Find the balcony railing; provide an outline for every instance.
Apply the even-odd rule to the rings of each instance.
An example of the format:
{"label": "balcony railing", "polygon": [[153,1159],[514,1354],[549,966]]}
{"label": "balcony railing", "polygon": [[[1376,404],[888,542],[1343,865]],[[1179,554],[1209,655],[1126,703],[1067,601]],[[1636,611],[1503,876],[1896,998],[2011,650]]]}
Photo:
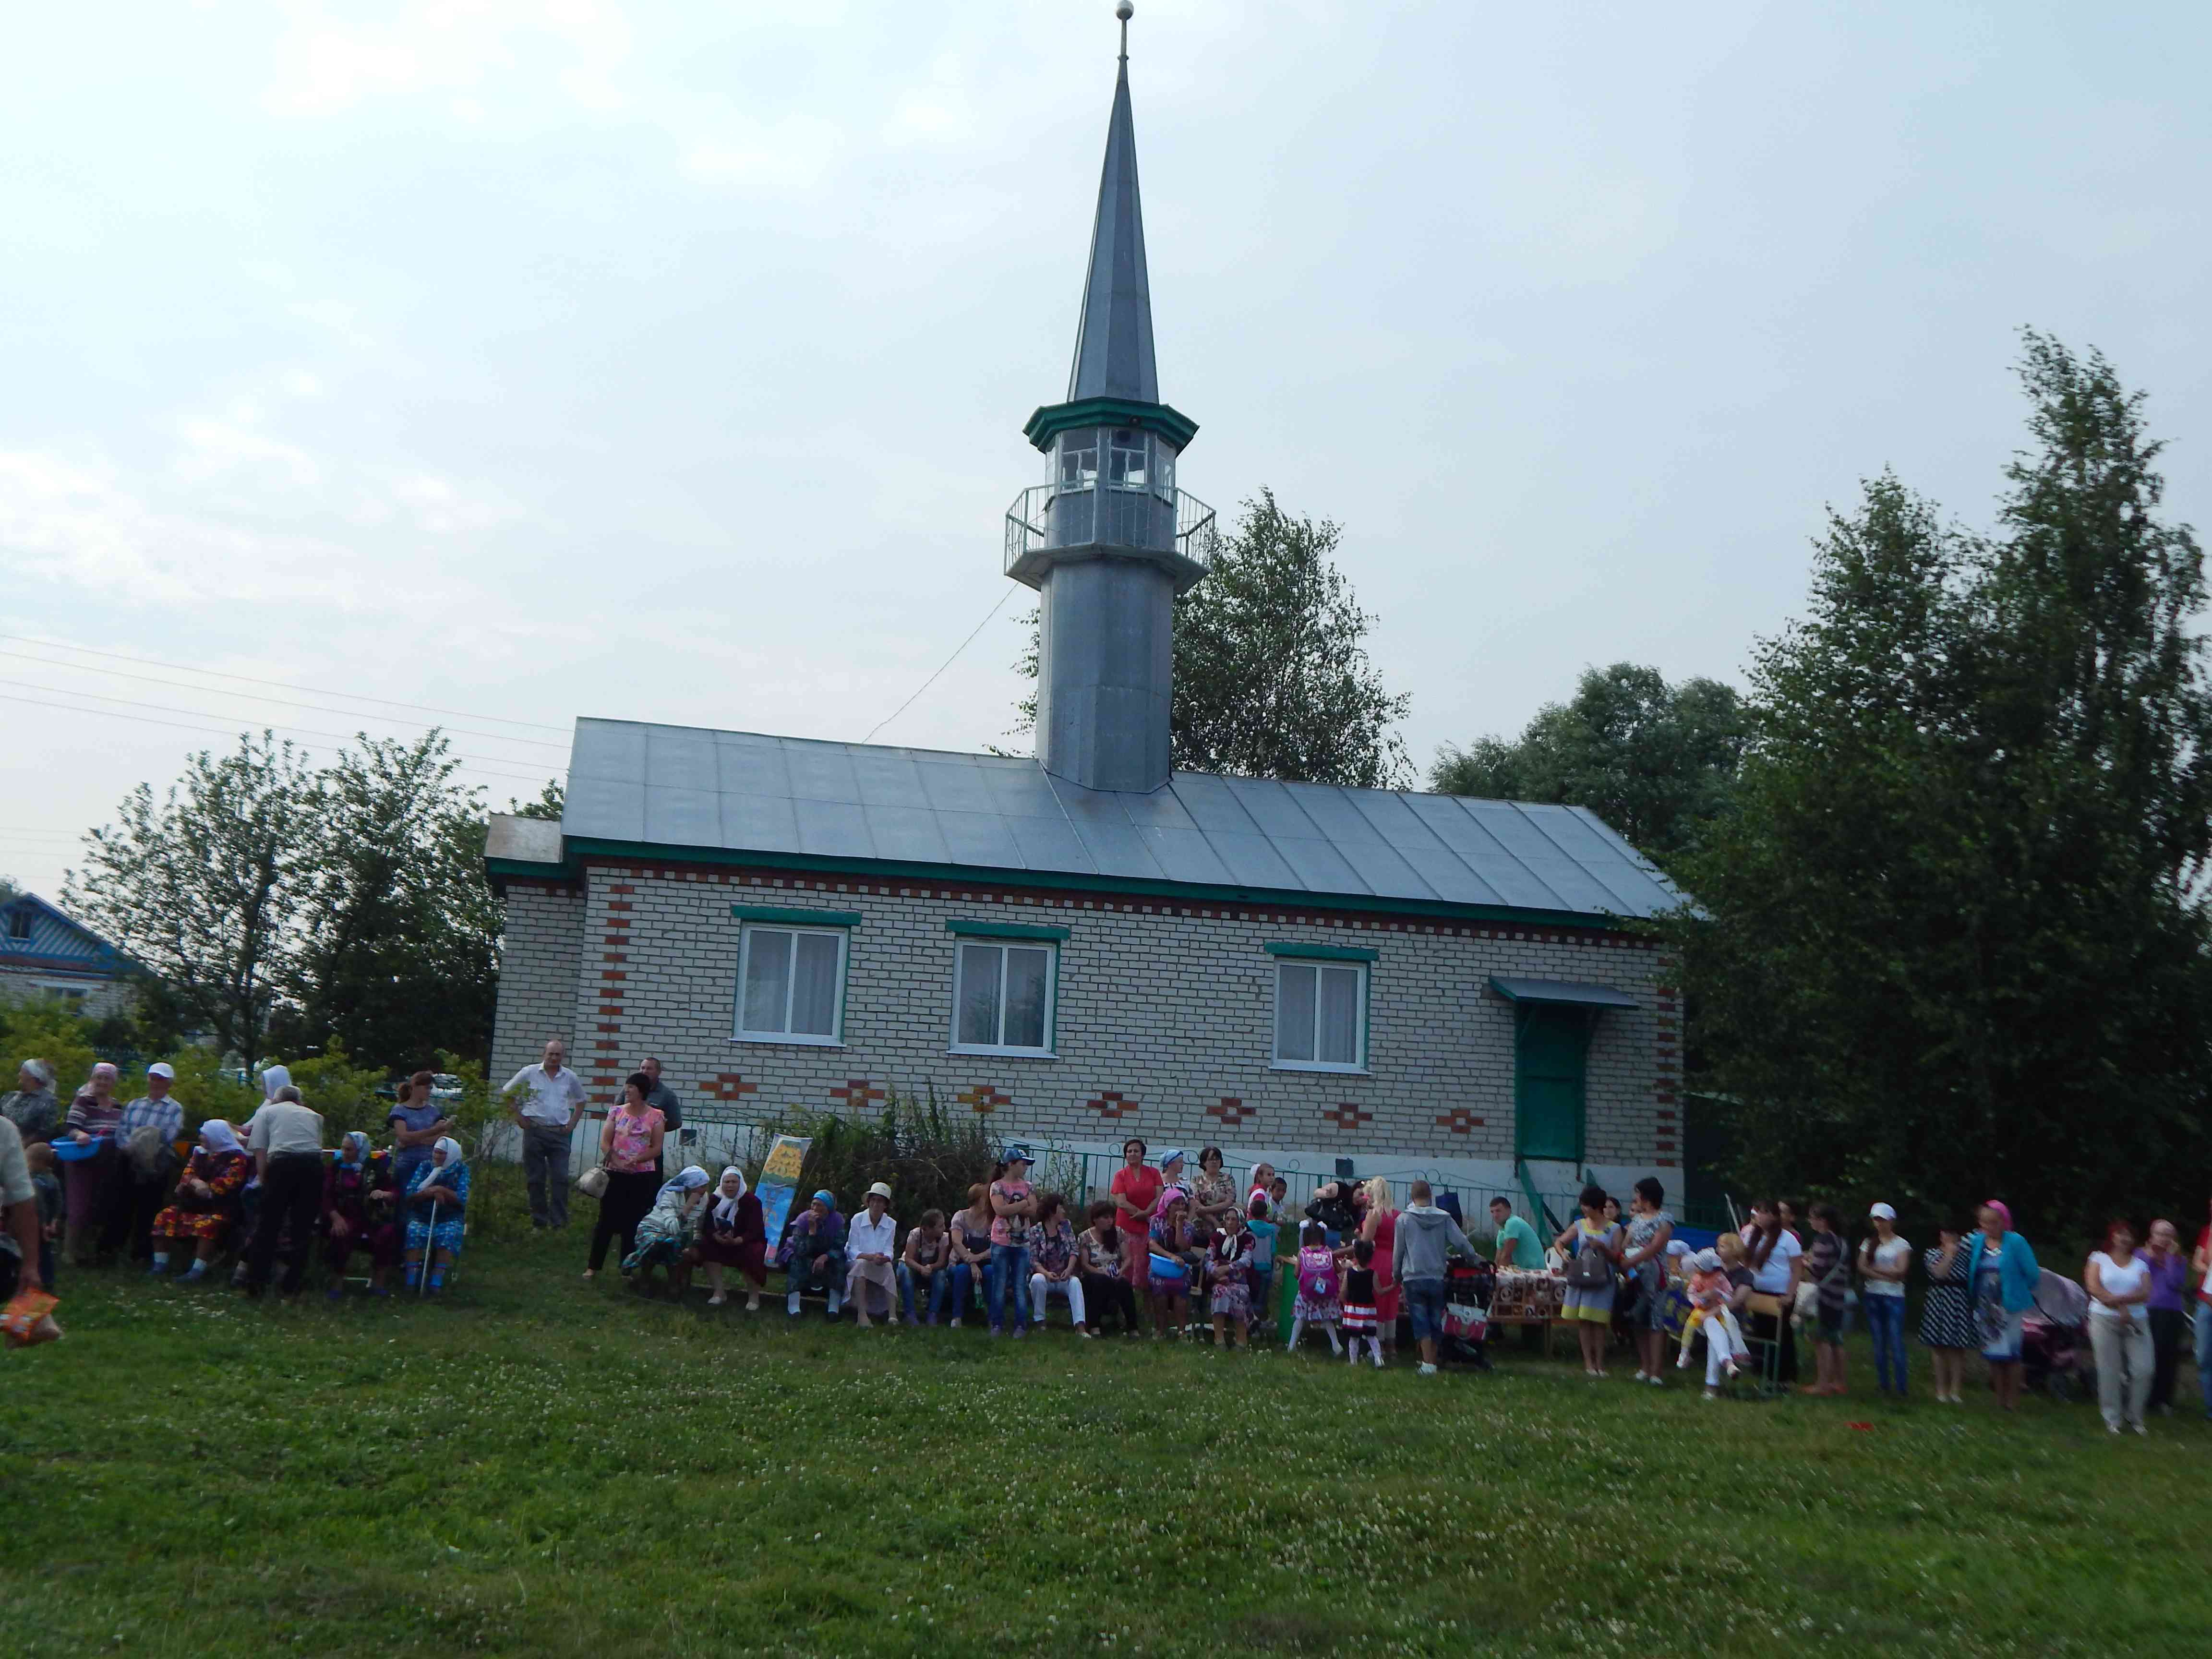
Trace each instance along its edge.
{"label": "balcony railing", "polygon": [[1173,491],[1169,498],[1146,489],[1126,489],[1091,483],[1071,488],[1046,483],[1020,491],[1006,514],[1003,569],[1011,577],[1037,555],[1055,549],[1094,545],[1127,548],[1170,555],[1187,567],[1185,586],[1209,569],[1218,550],[1218,536],[1215,511],[1188,491]]}

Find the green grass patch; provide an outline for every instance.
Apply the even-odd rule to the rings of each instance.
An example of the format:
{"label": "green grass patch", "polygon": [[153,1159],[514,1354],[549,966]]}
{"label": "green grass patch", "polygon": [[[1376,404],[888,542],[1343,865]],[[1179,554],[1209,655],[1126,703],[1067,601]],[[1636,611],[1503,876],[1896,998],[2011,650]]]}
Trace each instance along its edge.
{"label": "green grass patch", "polygon": [[1427,1378],[1300,1356],[1051,1334],[1016,1345],[973,1329],[860,1332],[822,1319],[650,1299],[577,1277],[582,1238],[530,1242],[474,1248],[447,1302],[277,1305],[108,1272],[65,1278],[64,1343],[0,1358],[0,1607],[10,1655],[624,1655],[1096,1653],[1776,1654],[1778,1650],[2015,1655],[2194,1651],[2212,1616],[2197,1547],[2212,1520],[2212,1434],[2197,1420],[2157,1420],[2148,1439],[2107,1437],[2092,1406],[2029,1400],[2011,1420],[1972,1394],[1965,1408],[1850,1400],[1705,1403],[1686,1378],[1661,1393],[1505,1349],[1494,1375]]}

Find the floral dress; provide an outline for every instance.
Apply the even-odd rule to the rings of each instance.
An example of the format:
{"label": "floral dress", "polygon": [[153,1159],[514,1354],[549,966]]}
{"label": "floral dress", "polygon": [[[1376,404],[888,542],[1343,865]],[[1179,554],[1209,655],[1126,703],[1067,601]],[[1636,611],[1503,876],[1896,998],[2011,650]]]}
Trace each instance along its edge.
{"label": "floral dress", "polygon": [[[212,1152],[202,1148],[194,1151],[173,1201],[157,1214],[150,1229],[156,1237],[190,1237],[198,1240],[220,1240],[228,1231],[237,1214],[237,1195],[245,1184],[250,1166],[244,1152]],[[182,1200],[184,1184],[193,1180],[206,1183],[212,1195],[204,1206],[186,1206]]]}
{"label": "floral dress", "polygon": [[1250,1277],[1249,1267],[1256,1245],[1249,1231],[1218,1234],[1208,1251],[1208,1271],[1212,1284],[1210,1310],[1212,1316],[1244,1322],[1250,1316]]}
{"label": "floral dress", "polygon": [[[461,1248],[465,1230],[465,1207],[470,1188],[469,1170],[465,1164],[440,1169],[425,1163],[410,1178],[407,1190],[410,1201],[406,1205],[405,1248],[411,1250],[429,1247],[457,1254]],[[433,1184],[449,1188],[456,1194],[456,1202],[436,1204],[434,1226],[431,1224],[432,1206],[411,1203],[412,1194]]]}

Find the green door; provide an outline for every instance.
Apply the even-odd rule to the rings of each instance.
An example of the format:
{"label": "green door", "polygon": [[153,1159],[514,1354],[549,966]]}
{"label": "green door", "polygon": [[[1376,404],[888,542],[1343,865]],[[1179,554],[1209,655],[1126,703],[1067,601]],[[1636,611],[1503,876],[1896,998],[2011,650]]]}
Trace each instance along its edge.
{"label": "green door", "polygon": [[1524,1004],[1516,1007],[1516,1149],[1518,1158],[1581,1162],[1584,1151],[1585,1062],[1587,1030],[1584,1012],[1577,1007]]}

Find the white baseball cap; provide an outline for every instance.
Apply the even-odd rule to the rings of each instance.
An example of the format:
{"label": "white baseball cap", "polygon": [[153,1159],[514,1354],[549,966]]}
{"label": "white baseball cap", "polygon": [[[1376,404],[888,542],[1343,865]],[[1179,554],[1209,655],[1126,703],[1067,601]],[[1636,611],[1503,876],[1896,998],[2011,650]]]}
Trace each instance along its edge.
{"label": "white baseball cap", "polygon": [[156,1061],[148,1066],[146,1074],[149,1077],[159,1077],[173,1081],[175,1074],[173,1066],[166,1061]]}
{"label": "white baseball cap", "polygon": [[1869,1213],[1870,1218],[1894,1221],[1896,1218],[1896,1212],[1893,1206],[1885,1202],[1876,1202],[1870,1208]]}

